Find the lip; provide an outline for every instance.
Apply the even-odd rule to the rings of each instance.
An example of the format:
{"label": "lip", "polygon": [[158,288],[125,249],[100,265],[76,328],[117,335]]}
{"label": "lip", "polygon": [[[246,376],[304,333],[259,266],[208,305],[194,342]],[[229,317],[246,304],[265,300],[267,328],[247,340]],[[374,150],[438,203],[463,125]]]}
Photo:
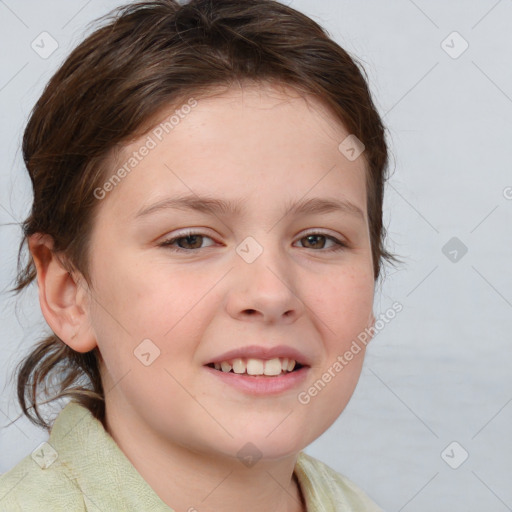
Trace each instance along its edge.
{"label": "lip", "polygon": [[278,376],[252,376],[245,374],[237,374],[230,372],[223,372],[207,366],[202,367],[211,374],[214,378],[218,378],[224,383],[234,388],[247,394],[259,396],[267,395],[276,395],[280,393],[294,389],[304,382],[311,367],[304,366],[298,370]]}
{"label": "lip", "polygon": [[250,345],[231,350],[217,356],[212,360],[205,362],[205,365],[213,363],[219,363],[238,358],[252,358],[265,360],[269,360],[275,358],[284,358],[293,359],[305,368],[311,366],[308,358],[298,350],[292,347],[281,345],[273,347],[266,347],[254,345]]}

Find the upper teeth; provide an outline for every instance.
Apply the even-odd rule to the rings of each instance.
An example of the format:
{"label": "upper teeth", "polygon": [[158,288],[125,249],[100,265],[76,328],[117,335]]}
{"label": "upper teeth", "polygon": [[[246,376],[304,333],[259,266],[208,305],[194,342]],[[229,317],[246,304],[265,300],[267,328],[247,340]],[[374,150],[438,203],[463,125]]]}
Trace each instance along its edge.
{"label": "upper teeth", "polygon": [[296,360],[285,358],[276,358],[268,360],[256,359],[252,358],[246,359],[237,358],[229,361],[223,361],[219,363],[214,363],[215,369],[225,372],[230,372],[232,369],[234,373],[241,374],[246,373],[250,375],[264,375],[273,376],[278,375],[285,371],[291,372],[295,368]]}

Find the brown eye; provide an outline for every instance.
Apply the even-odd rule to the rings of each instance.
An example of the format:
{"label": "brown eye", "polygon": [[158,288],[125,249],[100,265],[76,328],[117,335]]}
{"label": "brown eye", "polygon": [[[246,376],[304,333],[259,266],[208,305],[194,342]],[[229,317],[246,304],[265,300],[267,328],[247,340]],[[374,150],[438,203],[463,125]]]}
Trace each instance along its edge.
{"label": "brown eye", "polygon": [[[203,239],[202,235],[191,235],[189,236],[181,237],[174,240],[178,241],[178,245],[180,248],[189,249],[197,249],[201,247]],[[184,240],[184,247],[182,242],[180,242]]]}
{"label": "brown eye", "polygon": [[[299,240],[304,248],[309,249],[324,249],[323,253],[324,252],[334,251],[343,249],[347,247],[345,243],[342,242],[334,237],[320,233],[311,233],[303,237]],[[335,245],[325,249],[325,243],[329,241]]]}
{"label": "brown eye", "polygon": [[[302,238],[301,241],[306,240],[306,248],[323,248],[325,245],[326,236],[322,235],[309,235],[307,236]],[[320,242],[319,239],[324,239]]]}
{"label": "brown eye", "polygon": [[[203,242],[207,239],[212,240],[212,238],[203,234],[196,232],[187,232],[175,237],[164,241],[159,245],[172,251],[181,252],[196,252],[210,246],[203,246]],[[317,250],[321,252],[331,252],[341,250],[348,247],[345,243],[332,236],[320,233],[311,233],[299,239],[303,248]],[[332,243],[331,247],[325,247],[328,242]]]}
{"label": "brown eye", "polygon": [[196,251],[200,249],[208,247],[208,246],[203,247],[202,245],[205,239],[213,240],[209,237],[199,233],[189,232],[190,233],[185,233],[180,236],[164,241],[159,245],[166,248],[171,249],[169,250],[188,252]]}

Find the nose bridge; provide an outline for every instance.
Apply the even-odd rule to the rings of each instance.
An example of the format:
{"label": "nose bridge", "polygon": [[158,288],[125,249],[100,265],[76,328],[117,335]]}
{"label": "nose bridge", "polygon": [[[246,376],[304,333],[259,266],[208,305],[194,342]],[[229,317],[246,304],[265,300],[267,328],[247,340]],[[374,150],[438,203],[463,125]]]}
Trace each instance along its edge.
{"label": "nose bridge", "polygon": [[293,311],[299,311],[301,304],[295,289],[291,266],[287,260],[287,256],[275,232],[266,232],[262,230],[257,234],[248,236],[240,242],[236,248],[237,256],[240,260],[237,265],[238,269],[236,276],[238,282],[234,289],[237,296],[234,300],[238,314],[248,310],[260,312],[264,317],[279,318],[284,315],[288,315]]}
{"label": "nose bridge", "polygon": [[284,282],[288,281],[287,270],[290,268],[286,261],[287,256],[283,250],[283,246],[280,239],[277,237],[275,232],[266,232],[262,230],[257,234],[248,236],[239,243],[236,248],[236,252],[239,257],[247,267],[247,272],[257,274],[258,279],[268,276],[273,276],[270,281],[277,281],[280,286],[284,286]]}

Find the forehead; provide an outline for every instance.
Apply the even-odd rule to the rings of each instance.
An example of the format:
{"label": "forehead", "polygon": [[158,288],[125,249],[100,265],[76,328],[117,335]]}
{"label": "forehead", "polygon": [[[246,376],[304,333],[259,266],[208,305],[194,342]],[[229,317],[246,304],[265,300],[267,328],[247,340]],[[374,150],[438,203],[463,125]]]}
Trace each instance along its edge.
{"label": "forehead", "polygon": [[[340,191],[343,196],[346,192],[365,209],[365,162],[363,157],[351,162],[340,153],[339,145],[349,134],[339,119],[319,100],[311,96],[304,96],[291,87],[271,84],[249,85],[213,90],[207,95],[185,97],[182,102],[161,110],[155,118],[150,129],[140,138],[126,146],[109,169],[112,174],[122,167],[129,171],[107,198],[111,206],[139,211],[143,203],[165,198],[170,192],[215,196],[229,199],[254,197],[262,205],[266,196],[275,201],[280,197],[300,199],[310,191],[320,193]],[[140,154],[144,146],[149,147],[141,158]]]}

